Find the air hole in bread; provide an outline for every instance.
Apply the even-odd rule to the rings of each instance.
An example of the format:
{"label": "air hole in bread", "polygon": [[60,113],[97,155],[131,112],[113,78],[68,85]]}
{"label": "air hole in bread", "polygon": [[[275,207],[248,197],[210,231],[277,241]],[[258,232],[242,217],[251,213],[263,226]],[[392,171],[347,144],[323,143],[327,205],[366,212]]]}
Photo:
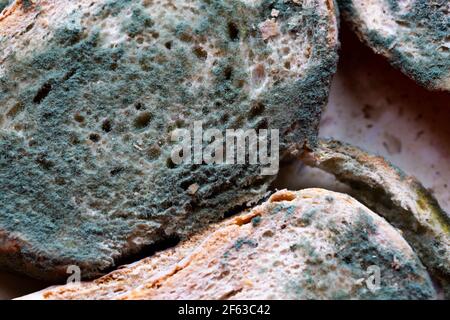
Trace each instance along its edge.
{"label": "air hole in bread", "polygon": [[177,165],[173,162],[171,158],[167,158],[166,163],[166,167],[170,169],[174,169],[176,166]]}
{"label": "air hole in bread", "polygon": [[229,36],[232,41],[237,41],[239,38],[239,30],[235,23],[231,22],[229,23],[228,24],[228,30]]}
{"label": "air hole in bread", "polygon": [[82,114],[76,113],[74,116],[75,121],[79,122],[80,123],[84,122],[85,119],[84,116],[80,115]]}
{"label": "air hole in bread", "polygon": [[208,56],[207,50],[206,52],[202,47],[198,46],[197,46],[193,48],[193,52],[198,58],[202,60],[206,60]]}
{"label": "air hole in bread", "polygon": [[111,121],[109,119],[105,119],[102,124],[102,130],[105,132],[110,132],[112,128]]}
{"label": "air hole in bread", "polygon": [[111,176],[115,176],[122,172],[125,169],[122,167],[118,167],[113,169],[110,171]]}
{"label": "air hole in bread", "polygon": [[232,76],[233,70],[231,66],[229,66],[225,68],[224,72],[224,76],[226,80],[230,80]]}
{"label": "air hole in bread", "polygon": [[136,118],[134,122],[134,124],[135,128],[139,129],[144,128],[148,126],[152,118],[152,114],[149,112],[141,112]]}
{"label": "air hole in bread", "polygon": [[172,46],[172,41],[169,41],[164,44],[167,49],[170,50],[171,50]]}
{"label": "air hole in bread", "polygon": [[264,104],[258,101],[256,102],[254,102],[251,107],[249,113],[249,117],[252,118],[258,115],[259,115],[264,112],[265,108]]}
{"label": "air hole in bread", "polygon": [[33,100],[34,103],[39,104],[46,98],[50,91],[51,91],[52,87],[50,83],[46,83],[42,85],[42,86],[38,91],[35,96]]}
{"label": "air hole in bread", "polygon": [[101,138],[99,134],[95,133],[91,133],[89,136],[89,139],[93,142],[99,142]]}

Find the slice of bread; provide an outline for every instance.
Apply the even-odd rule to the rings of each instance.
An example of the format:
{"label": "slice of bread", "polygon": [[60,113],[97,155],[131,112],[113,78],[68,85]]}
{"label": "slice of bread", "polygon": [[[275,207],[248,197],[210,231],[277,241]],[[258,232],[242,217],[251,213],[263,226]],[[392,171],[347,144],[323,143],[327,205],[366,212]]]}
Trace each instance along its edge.
{"label": "slice of bread", "polygon": [[446,0],[429,1],[425,0],[338,0],[340,10],[343,16],[350,24],[361,40],[371,47],[375,52],[387,57],[391,64],[398,68],[408,76],[420,84],[430,89],[450,91],[450,2]]}
{"label": "slice of bread", "polygon": [[383,219],[349,196],[321,189],[306,189],[296,192],[284,190],[274,193],[268,201],[250,211],[213,226],[206,232],[179,246],[120,269],[89,283],[73,284],[50,288],[21,299],[431,299],[436,295],[429,277],[417,256],[398,232]]}
{"label": "slice of bread", "polygon": [[299,149],[304,144],[315,144],[320,115],[327,98],[331,77],[335,70],[338,44],[335,9],[332,0],[293,1],[263,0],[160,0],[156,1],[104,0],[39,0],[35,1],[15,1],[0,14],[0,266],[36,277],[55,281],[65,278],[68,265],[80,266],[84,278],[99,276],[135,254],[141,253],[160,241],[185,237],[221,218],[229,211],[263,196],[273,176],[261,175],[261,165],[174,164],[170,155],[176,146],[170,136],[175,128],[192,129],[194,121],[203,121],[203,129],[276,129],[280,131],[280,155]]}
{"label": "slice of bread", "polygon": [[316,148],[312,151],[306,151],[303,155],[304,162],[312,166],[320,168],[336,176],[338,180],[347,184],[351,187],[351,195],[385,218],[394,226],[400,230],[405,239],[409,242],[431,274],[440,285],[446,298],[450,299],[450,216],[442,210],[435,198],[414,177],[408,176],[400,169],[379,156],[371,155],[353,146],[334,140],[321,140]]}

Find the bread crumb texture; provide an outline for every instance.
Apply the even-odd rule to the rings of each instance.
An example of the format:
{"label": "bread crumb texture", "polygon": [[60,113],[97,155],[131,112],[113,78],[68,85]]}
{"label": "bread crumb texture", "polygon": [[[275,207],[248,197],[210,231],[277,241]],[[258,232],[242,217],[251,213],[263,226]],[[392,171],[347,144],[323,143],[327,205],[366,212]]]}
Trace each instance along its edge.
{"label": "bread crumb texture", "polygon": [[349,21],[361,39],[365,41],[374,51],[387,57],[391,63],[420,84],[428,88],[433,89],[450,91],[450,2],[446,0],[338,0],[339,7],[345,19]]}
{"label": "bread crumb texture", "polygon": [[[383,219],[349,196],[321,189],[307,189],[297,192],[283,190],[276,193],[266,202],[250,211],[216,225],[196,239],[184,243],[174,248],[120,269],[92,282],[51,288],[23,298],[56,299],[431,299],[436,295],[429,277],[417,256],[397,231]],[[378,266],[381,277],[380,287],[370,291],[365,281],[371,276],[367,271],[370,266]]]}
{"label": "bread crumb texture", "polygon": [[[315,144],[321,111],[327,99],[330,80],[336,66],[337,30],[335,11],[329,1],[317,0],[299,3],[281,0],[167,0],[33,1],[17,0],[0,13],[0,265],[41,279],[64,280],[68,264],[80,266],[83,278],[92,278],[106,272],[127,258],[164,239],[189,235],[213,221],[217,221],[229,210],[261,197],[274,176],[260,176],[260,165],[175,165],[169,157],[175,143],[171,141],[171,132],[177,128],[191,129],[195,120],[203,121],[203,129],[280,129],[280,155],[305,143]],[[277,28],[263,26],[269,18]],[[271,16],[274,9],[278,11],[278,17]]]}

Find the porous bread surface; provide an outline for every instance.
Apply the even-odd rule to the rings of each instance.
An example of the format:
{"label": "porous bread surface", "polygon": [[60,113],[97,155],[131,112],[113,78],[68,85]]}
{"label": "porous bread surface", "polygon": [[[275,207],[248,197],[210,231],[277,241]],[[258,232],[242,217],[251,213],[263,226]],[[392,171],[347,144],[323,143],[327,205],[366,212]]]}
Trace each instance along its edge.
{"label": "porous bread surface", "polygon": [[[435,297],[435,292],[428,275],[417,256],[398,232],[383,219],[349,196],[321,189],[306,189],[296,192],[284,190],[274,193],[268,201],[250,211],[223,222],[180,246],[115,271],[90,283],[74,284],[50,288],[21,299],[426,299]],[[366,281],[368,277],[367,270],[374,266],[380,267],[381,285],[373,291],[369,290]]]}
{"label": "porous bread surface", "polygon": [[387,57],[391,63],[420,84],[428,88],[433,89],[450,91],[450,2],[446,0],[431,1],[427,0],[337,0],[344,19],[348,21],[361,39],[375,51]]}
{"label": "porous bread surface", "polygon": [[227,210],[262,197],[273,177],[260,175],[261,165],[174,165],[169,156],[175,145],[171,140],[171,132],[176,128],[192,129],[193,121],[203,121],[203,128],[230,129],[264,128],[280,130],[280,155],[307,143],[314,145],[322,107],[326,103],[330,80],[336,66],[337,32],[335,9],[331,0],[290,1],[272,0],[173,0],[25,1],[11,3],[0,15],[0,266],[41,278],[54,280],[66,278],[67,265],[78,265],[84,278],[95,277],[113,267],[121,260],[167,237],[184,237],[221,218]]}
{"label": "porous bread surface", "polygon": [[303,159],[305,163],[324,170],[335,175],[337,179],[349,185],[352,189],[351,195],[385,218],[395,227],[401,230],[403,236],[417,253],[419,257],[430,273],[440,285],[446,298],[450,298],[450,216],[442,210],[435,198],[421,184],[416,178],[406,175],[402,170],[388,162],[382,157],[369,154],[358,148],[335,140],[322,139],[314,150],[303,153]]}

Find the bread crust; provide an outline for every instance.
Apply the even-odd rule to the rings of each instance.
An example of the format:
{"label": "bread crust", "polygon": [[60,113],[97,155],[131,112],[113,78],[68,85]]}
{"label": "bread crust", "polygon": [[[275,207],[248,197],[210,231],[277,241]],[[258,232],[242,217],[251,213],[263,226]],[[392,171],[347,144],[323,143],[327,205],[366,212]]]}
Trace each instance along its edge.
{"label": "bread crust", "polygon": [[[179,246],[120,269],[92,282],[50,288],[22,299],[427,299],[436,297],[429,277],[416,255],[396,230],[384,220],[349,196],[321,189],[306,189],[298,192],[283,190],[276,192],[264,203],[247,212],[213,226],[207,231]],[[366,285],[366,268],[377,265],[381,273],[382,285],[378,290],[370,291]]]}

